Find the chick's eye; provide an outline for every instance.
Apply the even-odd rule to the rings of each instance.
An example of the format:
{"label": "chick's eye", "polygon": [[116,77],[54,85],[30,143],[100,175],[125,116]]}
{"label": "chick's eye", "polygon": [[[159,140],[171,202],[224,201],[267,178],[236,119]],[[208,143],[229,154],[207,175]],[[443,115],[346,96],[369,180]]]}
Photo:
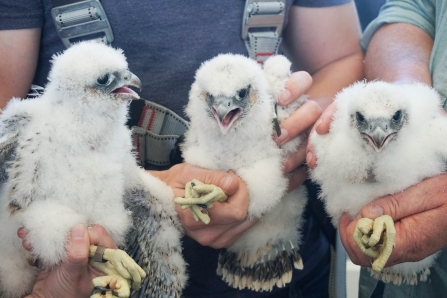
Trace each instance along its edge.
{"label": "chick's eye", "polygon": [[245,99],[247,96],[249,92],[249,89],[250,87],[242,89],[238,91],[237,92],[237,98],[240,100]]}
{"label": "chick's eye", "polygon": [[356,118],[358,122],[362,122],[362,124],[365,120],[364,116],[359,112],[356,112]]}
{"label": "chick's eye", "polygon": [[402,114],[401,110],[399,110],[393,115],[392,119],[395,121],[399,121],[401,119],[402,115]]}
{"label": "chick's eye", "polygon": [[107,83],[109,79],[109,75],[107,74],[97,79],[97,83],[101,85],[105,85]]}

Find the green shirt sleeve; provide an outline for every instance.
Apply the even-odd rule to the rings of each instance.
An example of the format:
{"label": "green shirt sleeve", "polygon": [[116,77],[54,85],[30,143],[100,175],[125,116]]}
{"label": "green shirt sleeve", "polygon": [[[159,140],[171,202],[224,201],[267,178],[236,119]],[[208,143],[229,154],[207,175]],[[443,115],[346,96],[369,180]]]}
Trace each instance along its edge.
{"label": "green shirt sleeve", "polygon": [[419,27],[433,38],[435,35],[435,21],[436,17],[434,0],[388,0],[381,9],[378,17],[369,24],[365,30],[361,42],[362,48],[366,50],[373,35],[382,25],[393,23],[408,23]]}

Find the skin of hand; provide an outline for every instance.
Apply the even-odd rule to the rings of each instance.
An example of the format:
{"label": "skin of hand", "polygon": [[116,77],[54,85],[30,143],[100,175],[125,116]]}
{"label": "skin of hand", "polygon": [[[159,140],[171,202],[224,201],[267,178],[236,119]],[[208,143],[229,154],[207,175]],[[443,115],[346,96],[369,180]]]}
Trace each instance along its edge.
{"label": "skin of hand", "polygon": [[[443,219],[447,206],[447,197],[445,193],[447,180],[447,173],[435,177],[429,178],[411,187],[400,193],[379,198],[363,208],[359,217],[352,220],[345,213],[341,218],[339,224],[339,230],[342,242],[352,261],[356,264],[364,266],[370,266],[370,260],[360,250],[352,237],[357,221],[361,217],[375,218],[383,214],[389,215],[394,219],[396,231],[395,247],[386,266],[391,266],[399,263],[418,261],[438,251],[447,247],[446,223]],[[407,83],[420,82],[430,85],[432,81],[428,66],[433,43],[433,39],[424,31],[418,27],[409,24],[395,23],[385,25],[378,29],[372,38],[365,57],[365,73],[368,80],[377,79],[392,82],[403,82]],[[334,104],[323,112],[314,129],[321,135],[329,132],[331,119],[336,108]],[[314,155],[312,146],[308,145],[306,160],[310,168],[317,166],[317,161]]]}
{"label": "skin of hand", "polygon": [[173,189],[175,197],[180,197],[184,195],[186,182],[196,179],[206,184],[213,184],[221,188],[228,196],[227,202],[214,202],[212,208],[208,209],[211,221],[208,225],[194,219],[190,209],[183,210],[176,203],[176,209],[181,223],[187,235],[195,240],[202,245],[218,249],[231,246],[239,237],[244,232],[255,224],[256,220],[249,220],[247,216],[249,197],[246,183],[233,172],[224,172],[205,169],[183,163],[174,166],[165,171],[150,171],[151,174],[161,179]]}
{"label": "skin of hand", "polygon": [[[354,2],[350,2],[346,4],[315,9],[311,8],[294,6],[290,9],[288,25],[284,33],[284,50],[293,63],[293,68],[303,70],[292,74],[286,85],[286,89],[280,97],[279,105],[287,105],[303,94],[307,94],[310,100],[301,107],[280,125],[282,134],[276,141],[280,146],[300,134],[309,132],[322,113],[332,101],[336,93],[353,82],[363,78],[363,53],[359,43],[361,31]],[[284,173],[292,173],[289,183],[289,190],[301,184],[307,177],[307,172],[303,164],[306,158],[306,146],[302,146],[296,153],[288,157],[284,164]],[[325,23],[321,23],[320,19],[325,19]]]}
{"label": "skin of hand", "polygon": [[[447,211],[447,174],[443,174],[425,180],[419,184],[411,187],[400,193],[380,198],[363,208],[360,216],[374,219],[383,214],[390,215],[395,222],[396,235],[395,242],[395,247],[385,266],[390,266],[404,262],[412,262],[419,261],[432,254],[442,249],[447,248],[447,233],[445,227],[446,226],[444,218]],[[351,220],[346,213],[341,218],[339,224],[339,230],[341,239],[345,248],[353,263],[364,266],[370,266],[370,260],[360,250],[352,237],[358,218]]]}
{"label": "skin of hand", "polygon": [[[92,279],[99,276],[103,276],[104,273],[88,264],[89,250],[90,244],[112,248],[117,248],[113,241],[103,227],[99,226],[94,226],[87,228],[82,225],[76,225],[71,231],[66,245],[67,257],[65,261],[54,267],[47,269],[42,269],[38,275],[31,294],[24,298],[58,298],[63,297],[70,298],[89,297],[93,288]],[[28,250],[33,250],[26,241],[26,237],[27,231],[22,228],[18,230],[18,235],[22,240],[22,246]]]}

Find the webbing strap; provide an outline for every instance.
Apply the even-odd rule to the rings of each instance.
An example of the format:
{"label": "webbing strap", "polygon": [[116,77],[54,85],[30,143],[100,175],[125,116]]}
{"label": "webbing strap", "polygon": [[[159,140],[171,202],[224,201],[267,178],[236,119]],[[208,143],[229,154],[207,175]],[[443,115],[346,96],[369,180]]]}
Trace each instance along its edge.
{"label": "webbing strap", "polygon": [[247,0],[245,7],[242,24],[242,37],[245,41],[246,46],[249,54],[249,57],[261,64],[269,57],[277,54],[282,40],[281,36],[284,25],[286,8],[286,0],[280,0],[276,1],[268,0]]}
{"label": "webbing strap", "polygon": [[138,126],[132,127],[133,138],[139,159],[142,165],[147,164],[158,166],[166,166],[170,165],[169,155],[177,140],[187,130],[189,125],[187,121],[182,118],[172,111],[156,103],[145,100],[145,105],[142,112]]}
{"label": "webbing strap", "polygon": [[75,42],[83,40],[95,40],[109,45],[114,39],[113,33],[109,22],[102,6],[98,0],[53,0],[53,4],[54,6],[51,11],[52,16],[57,32],[66,48],[68,48]]}

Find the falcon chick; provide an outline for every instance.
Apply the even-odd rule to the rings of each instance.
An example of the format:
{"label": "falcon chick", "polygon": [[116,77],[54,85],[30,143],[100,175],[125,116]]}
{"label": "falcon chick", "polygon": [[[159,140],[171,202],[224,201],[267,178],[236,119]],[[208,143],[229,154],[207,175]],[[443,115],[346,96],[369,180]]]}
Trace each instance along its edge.
{"label": "falcon chick", "polygon": [[[151,176],[138,166],[132,152],[131,133],[126,126],[128,101],[139,96],[127,86],[141,87],[139,79],[129,71],[125,56],[121,51],[96,42],[84,42],[75,45],[53,59],[48,83],[42,96],[35,99],[25,100],[14,98],[10,101],[0,117],[0,251],[0,292],[2,297],[22,297],[31,291],[38,269],[32,264],[38,261],[45,267],[56,265],[66,257],[65,244],[70,231],[76,224],[91,225],[97,224],[104,227],[117,245],[122,245],[136,215],[125,209],[125,199],[128,208],[138,205],[150,206],[158,221],[166,213],[175,222],[172,190],[161,181]],[[111,290],[114,296],[125,297],[130,296],[130,283],[134,289],[139,288],[146,274],[123,250],[106,249],[96,257],[100,262],[90,259],[91,264],[104,271],[107,275],[93,280],[94,285],[102,292]],[[165,235],[165,230],[174,230],[174,236],[181,237],[175,225],[159,231],[166,239],[159,235],[148,235],[139,241],[143,244],[150,241],[164,241],[164,249],[168,252],[179,243]],[[28,232],[26,240],[32,247],[32,253],[24,250],[16,233],[22,225]],[[94,246],[90,247],[90,258],[102,250]],[[184,278],[184,262],[179,260],[180,274]],[[163,246],[158,242],[155,247]],[[176,283],[175,278],[169,284]]]}
{"label": "falcon chick", "polygon": [[[363,207],[379,197],[400,192],[424,179],[444,172],[447,155],[447,118],[441,114],[441,99],[435,90],[422,84],[397,84],[375,81],[373,82],[358,82],[342,90],[335,98],[337,109],[334,114],[329,133],[325,135],[312,134],[311,138],[317,159],[317,167],[311,171],[311,178],[321,185],[321,197],[324,201],[328,212],[332,217],[333,225],[337,226],[342,213],[346,212],[353,218],[357,216]],[[418,262],[404,263],[383,269],[394,246],[395,229],[393,219],[387,215],[373,220],[365,218],[359,220],[354,237],[361,249],[373,260],[371,274],[385,282],[416,284],[418,280],[426,281],[437,254],[432,255]]]}
{"label": "falcon chick", "polygon": [[[224,54],[205,62],[198,70],[190,92],[190,99],[185,111],[190,119],[190,127],[185,135],[185,142],[182,147],[183,158],[187,163],[210,169],[224,171],[233,170],[246,182],[250,198],[248,213],[249,219],[259,219],[258,223],[237,240],[230,248],[221,252],[218,263],[217,273],[232,287],[241,289],[246,288],[257,291],[271,291],[274,285],[282,287],[291,280],[293,267],[302,269],[302,261],[298,251],[302,236],[297,229],[302,223],[302,214],[308,198],[304,188],[298,188],[286,194],[287,179],[282,172],[282,165],[285,155],[295,150],[302,140],[298,138],[282,150],[272,139],[275,101],[284,87],[290,73],[290,62],[283,56],[275,56],[266,61],[263,69],[255,61],[240,55]],[[201,213],[200,207],[212,207],[212,202],[226,200],[225,194],[217,187],[194,181],[187,186],[185,198],[176,198],[175,202],[185,207],[191,207],[196,219],[204,217],[209,221],[209,217]],[[282,109],[278,112],[280,121],[285,118],[303,103],[304,97],[299,99],[288,109]]]}

